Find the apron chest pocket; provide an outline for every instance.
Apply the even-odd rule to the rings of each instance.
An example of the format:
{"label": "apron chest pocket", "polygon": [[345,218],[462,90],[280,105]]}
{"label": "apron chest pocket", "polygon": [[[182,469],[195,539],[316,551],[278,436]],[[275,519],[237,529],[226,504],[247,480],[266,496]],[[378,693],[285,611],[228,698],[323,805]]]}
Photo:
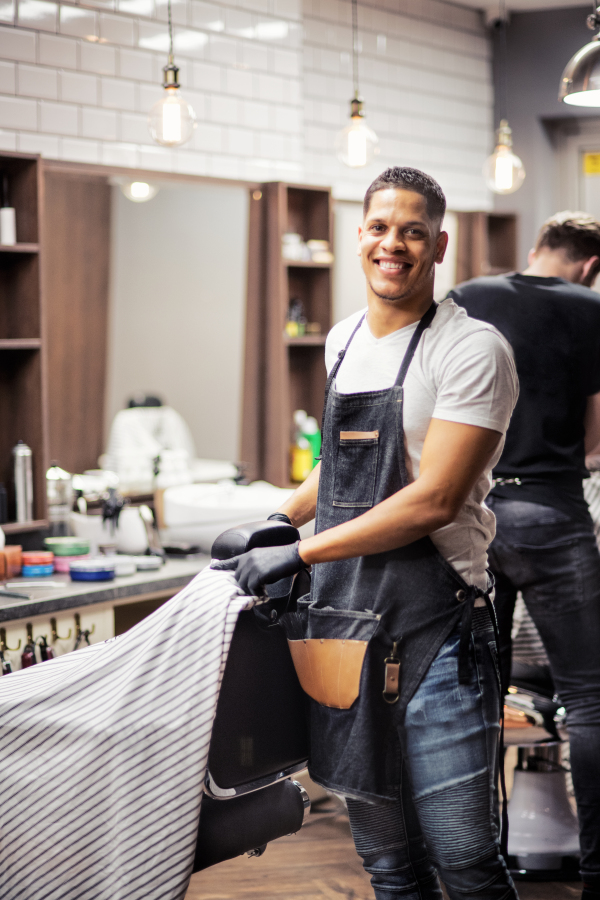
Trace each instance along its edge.
{"label": "apron chest pocket", "polygon": [[341,431],[339,435],[339,441],[333,491],[333,506],[348,508],[371,508],[374,502],[379,443],[379,432]]}

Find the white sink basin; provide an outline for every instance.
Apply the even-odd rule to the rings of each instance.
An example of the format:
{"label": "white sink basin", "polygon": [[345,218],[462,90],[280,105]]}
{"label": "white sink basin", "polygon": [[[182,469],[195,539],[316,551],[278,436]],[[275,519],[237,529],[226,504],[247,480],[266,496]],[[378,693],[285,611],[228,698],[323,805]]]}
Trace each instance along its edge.
{"label": "white sink basin", "polygon": [[[204,552],[210,552],[213,542],[223,531],[244,523],[264,520],[281,506],[292,494],[293,490],[278,488],[265,482],[256,482],[246,487],[230,483],[216,484],[196,484],[170,487],[165,490],[163,498],[163,512],[165,528],[160,531],[164,543],[171,541],[185,541],[198,544]],[[307,537],[314,533],[314,523],[309,523],[300,530],[302,537]]]}

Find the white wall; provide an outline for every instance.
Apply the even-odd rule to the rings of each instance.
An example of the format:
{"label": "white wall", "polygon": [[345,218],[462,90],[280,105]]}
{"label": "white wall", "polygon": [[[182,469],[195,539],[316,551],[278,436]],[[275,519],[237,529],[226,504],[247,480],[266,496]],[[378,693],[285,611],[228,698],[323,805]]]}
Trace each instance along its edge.
{"label": "white wall", "polygon": [[107,404],[107,426],[133,393],[158,393],[187,419],[200,457],[237,460],[239,455],[248,216],[248,193],[241,187],[219,186],[184,187],[165,185],[151,202],[136,204],[125,198],[116,186],[113,193],[110,323]]}
{"label": "white wall", "polygon": [[195,108],[200,124],[190,144],[175,150],[154,146],[147,131],[146,114],[159,95],[167,47],[166,0],[85,0],[79,3],[44,0],[0,0],[0,148],[39,152],[51,158],[258,180],[281,179],[332,185],[337,198],[359,199],[376,173],[391,163],[421,166],[439,179],[454,210],[488,207],[480,166],[492,143],[490,43],[477,11],[439,0],[360,0],[361,82],[369,122],[380,136],[381,156],[368,170],[350,171],[335,159],[332,148],[336,131],[346,123],[351,92],[351,0],[253,0],[209,3],[202,0],[173,0],[176,58],[185,95]]}

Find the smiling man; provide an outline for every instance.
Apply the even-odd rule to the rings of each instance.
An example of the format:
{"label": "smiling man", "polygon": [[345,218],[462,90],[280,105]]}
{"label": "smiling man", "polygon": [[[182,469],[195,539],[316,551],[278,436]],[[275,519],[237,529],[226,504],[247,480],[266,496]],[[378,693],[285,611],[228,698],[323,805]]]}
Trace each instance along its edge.
{"label": "smiling man", "polygon": [[487,572],[487,547],[494,534],[494,517],[484,504],[517,394],[517,381],[510,346],[492,326],[473,320],[450,300],[437,306],[433,300],[435,264],[443,261],[448,236],[441,230],[446,201],[438,184],[423,172],[408,168],[391,168],[376,179],[367,191],[358,249],[367,285],[367,309],[334,326],[326,342],[328,376],[321,463],[276,515],[298,527],[316,517],[315,536],[291,546],[256,549],[218,567],[235,569],[239,583],[250,593],[312,564],[312,591],[284,621],[300,680],[311,697],[311,777],[326,788],[346,797],[354,841],[379,900],[442,900],[436,867],[451,899],[498,900],[517,897],[499,849],[496,786],[499,700]]}

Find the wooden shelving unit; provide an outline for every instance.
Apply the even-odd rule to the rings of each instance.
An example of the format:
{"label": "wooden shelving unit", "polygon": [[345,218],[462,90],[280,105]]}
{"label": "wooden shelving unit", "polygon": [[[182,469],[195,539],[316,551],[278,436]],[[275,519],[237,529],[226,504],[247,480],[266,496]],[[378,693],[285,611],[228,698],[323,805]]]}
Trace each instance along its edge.
{"label": "wooden shelving unit", "polygon": [[483,212],[458,212],[458,234],[456,284],[476,277],[503,274],[517,269],[517,215],[509,213]]}
{"label": "wooden shelving unit", "polygon": [[[282,237],[285,232],[299,233],[303,240],[326,240],[333,246],[331,196],[329,188],[300,186],[278,182],[261,185],[261,191],[251,194],[245,370],[242,433],[242,458],[247,464],[249,478],[262,478],[281,487],[289,485],[289,449],[293,434],[293,410],[302,408],[320,421],[326,378],[323,353],[325,338],[332,325],[332,264],[287,260],[282,257]],[[307,320],[320,323],[320,334],[291,338],[285,334],[286,317],[291,298],[297,298],[302,302]]]}
{"label": "wooden shelving unit", "polygon": [[[47,440],[41,272],[41,242],[40,229],[42,198],[42,178],[39,156],[23,154],[0,153],[0,176],[8,176],[11,205],[16,209],[17,246],[0,246],[0,479],[7,489],[9,522],[2,526],[7,535],[45,528],[45,473],[48,465]],[[15,513],[12,448],[20,438],[32,448],[34,499],[34,522],[14,523]]]}

